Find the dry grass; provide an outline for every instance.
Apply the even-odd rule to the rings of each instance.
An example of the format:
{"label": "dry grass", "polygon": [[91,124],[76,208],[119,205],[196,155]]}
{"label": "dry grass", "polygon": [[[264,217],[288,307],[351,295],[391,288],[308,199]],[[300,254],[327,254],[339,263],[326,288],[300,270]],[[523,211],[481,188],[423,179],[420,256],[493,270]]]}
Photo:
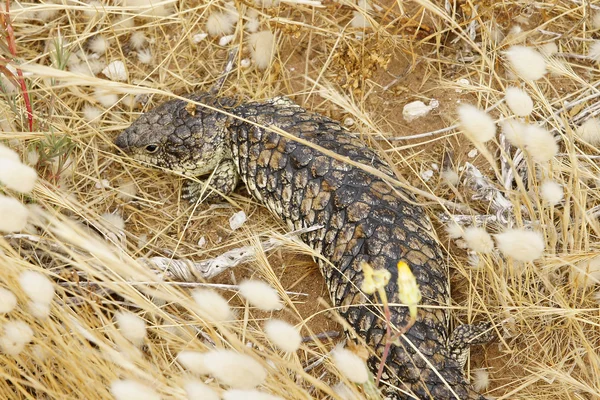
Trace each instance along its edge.
{"label": "dry grass", "polygon": [[[259,254],[255,262],[236,268],[218,281],[234,285],[247,276],[266,280],[281,293],[287,308],[272,314],[257,311],[238,298],[235,290],[219,290],[234,306],[239,321],[213,325],[198,310],[187,287],[164,283],[134,260],[138,257],[159,255],[201,260],[234,248],[258,242],[284,229],[240,189],[225,207],[192,206],[180,200],[181,179],[144,168],[115,154],[112,139],[142,112],[172,96],[209,88],[219,77],[231,46],[242,46],[237,66],[249,55],[242,23],[249,1],[235,3],[240,15],[233,42],[222,48],[213,37],[194,43],[194,35],[204,32],[208,15],[225,7],[223,2],[165,1],[163,12],[142,16],[144,3],[64,2],[10,4],[19,61],[25,73],[35,117],[35,130],[28,132],[24,98],[5,81],[1,113],[2,140],[24,156],[33,149],[42,155],[36,166],[40,179],[33,193],[22,200],[37,205],[25,238],[0,238],[1,286],[14,291],[20,305],[0,320],[24,320],[34,329],[34,341],[17,356],[2,355],[1,398],[112,398],[107,385],[116,379],[136,379],[168,398],[185,398],[183,384],[190,376],[174,359],[179,350],[205,350],[214,344],[251,355],[270,371],[263,390],[287,398],[339,398],[330,387],[342,378],[327,357],[335,340],[308,340],[296,354],[286,355],[270,345],[262,330],[264,320],[276,316],[298,325],[303,336],[341,328],[326,318],[327,302],[315,300],[326,294],[306,248],[290,242],[280,251]],[[500,399],[600,399],[600,306],[598,148],[575,137],[576,126],[597,112],[598,64],[583,57],[600,33],[591,21],[600,3],[568,0],[540,2],[504,1],[460,2],[455,10],[446,10],[442,1],[380,2],[366,17],[374,27],[364,30],[348,25],[356,8],[350,1],[326,2],[320,8],[290,0],[272,8],[257,8],[261,28],[276,32],[275,61],[264,71],[252,67],[234,69],[221,93],[255,100],[285,94],[311,109],[341,120],[354,119],[352,127],[396,167],[400,182],[414,189],[435,219],[456,204],[463,205],[459,214],[488,215],[491,203],[474,199],[463,178],[457,188],[445,185],[437,170],[429,181],[420,177],[433,165],[451,165],[463,176],[465,161],[475,164],[511,203],[514,226],[532,221],[533,228],[543,232],[546,242],[544,257],[522,266],[495,252],[475,259],[438,229],[452,268],[454,324],[486,319],[495,322],[501,341],[472,351],[471,367],[488,369],[491,383],[485,394]],[[500,170],[516,168],[515,149],[505,150],[496,140],[481,147],[475,159],[466,155],[474,148],[457,129],[411,137],[455,124],[458,99],[486,108],[497,105],[491,113],[499,121],[512,116],[502,100],[505,87],[523,84],[509,75],[501,53],[516,43],[536,47],[555,40],[560,52],[548,60],[550,73],[540,80],[522,85],[534,100],[535,108],[528,121],[544,123],[559,136],[561,153],[542,169],[525,154],[515,183],[504,187]],[[44,270],[57,282],[57,293],[49,320],[36,320],[27,312],[27,299],[18,283],[18,274],[27,269]],[[114,323],[114,311],[128,308],[147,320],[148,336],[141,350],[128,343]],[[440,109],[409,124],[401,118],[402,106],[411,100],[439,99]],[[555,207],[544,206],[538,188],[547,177],[565,186],[565,202]],[[144,32],[153,60],[143,65],[130,43],[132,32]],[[109,62],[123,60],[129,75],[126,82],[111,82],[100,72]],[[231,232],[227,219],[240,208],[250,217],[242,229]],[[110,42],[105,52],[91,57],[87,43],[99,34]],[[124,231],[102,219],[104,213],[118,214],[125,220]],[[98,88],[118,95],[115,104],[99,103]],[[84,107],[97,106],[100,114],[92,121],[85,120]],[[500,233],[508,224],[489,221],[487,231]],[[286,295],[287,290],[311,295]],[[12,59],[3,46],[2,58]],[[81,74],[90,64],[92,74]],[[207,245],[197,246],[203,236]]]}

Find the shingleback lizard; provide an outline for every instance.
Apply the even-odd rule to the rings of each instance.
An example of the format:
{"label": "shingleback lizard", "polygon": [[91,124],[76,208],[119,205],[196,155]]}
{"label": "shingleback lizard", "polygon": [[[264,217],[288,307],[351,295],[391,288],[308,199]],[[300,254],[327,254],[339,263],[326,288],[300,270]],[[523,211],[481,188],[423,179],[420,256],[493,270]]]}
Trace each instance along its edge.
{"label": "shingleback lizard", "polygon": [[[279,97],[262,102],[238,103],[234,100],[204,93],[188,95],[189,99],[205,106],[182,100],[171,100],[142,115],[115,140],[118,147],[141,162],[194,177],[210,174],[211,197],[232,192],[241,178],[249,192],[293,230],[320,224],[325,227],[304,235],[302,239],[329,260],[319,262],[334,305],[355,331],[375,352],[368,360],[369,368],[376,374],[385,343],[386,323],[379,308],[367,305],[378,302],[374,296],[363,294],[359,289],[363,280],[361,261],[366,261],[376,269],[386,269],[393,275],[385,289],[390,303],[400,304],[397,291],[398,260],[407,261],[423,294],[416,321],[396,345],[392,345],[383,374],[383,393],[390,399],[483,399],[470,386],[463,371],[468,345],[488,342],[490,338],[490,324],[460,325],[450,336],[448,308],[450,301],[447,266],[427,215],[410,194],[355,166],[326,155],[321,151],[274,132],[274,127],[393,177],[393,171],[375,152],[345,130],[338,122],[304,109],[287,98]],[[391,322],[398,330],[408,325],[409,313],[405,306],[391,306]],[[184,188],[184,198],[197,200],[204,187],[202,182],[189,180]]]}

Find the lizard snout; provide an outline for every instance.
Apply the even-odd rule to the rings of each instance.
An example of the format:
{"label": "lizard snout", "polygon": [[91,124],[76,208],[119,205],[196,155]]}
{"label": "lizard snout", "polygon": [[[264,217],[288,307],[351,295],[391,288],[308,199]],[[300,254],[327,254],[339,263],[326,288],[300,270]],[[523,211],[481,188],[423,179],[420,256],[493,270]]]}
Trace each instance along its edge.
{"label": "lizard snout", "polygon": [[129,141],[127,136],[127,131],[124,132],[118,135],[114,142],[115,145],[125,152],[128,153],[130,152]]}

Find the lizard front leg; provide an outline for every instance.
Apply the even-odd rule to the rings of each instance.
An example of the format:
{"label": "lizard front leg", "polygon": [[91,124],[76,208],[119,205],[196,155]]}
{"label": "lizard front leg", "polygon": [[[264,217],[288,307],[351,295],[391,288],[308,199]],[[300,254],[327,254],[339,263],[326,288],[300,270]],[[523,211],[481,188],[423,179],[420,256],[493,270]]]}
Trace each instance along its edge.
{"label": "lizard front leg", "polygon": [[184,184],[182,198],[192,203],[202,200],[209,202],[216,202],[233,192],[239,181],[239,177],[234,163],[232,159],[225,159],[219,164],[211,175],[207,180],[187,180]]}

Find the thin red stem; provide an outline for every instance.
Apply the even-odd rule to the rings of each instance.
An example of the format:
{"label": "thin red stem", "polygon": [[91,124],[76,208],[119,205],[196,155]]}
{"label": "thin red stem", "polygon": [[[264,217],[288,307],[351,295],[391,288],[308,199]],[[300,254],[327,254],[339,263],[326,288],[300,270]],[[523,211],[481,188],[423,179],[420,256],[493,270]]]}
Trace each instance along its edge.
{"label": "thin red stem", "polygon": [[[10,19],[9,8],[10,4],[9,0],[6,0],[6,10],[5,15],[3,15],[2,21],[7,34],[7,42],[8,48],[13,57],[16,59],[17,55],[16,41],[14,34],[14,30],[11,24]],[[31,132],[33,131],[33,113],[29,95],[27,89],[23,74],[20,68],[16,68],[20,89],[24,99],[28,117],[28,125]]]}

